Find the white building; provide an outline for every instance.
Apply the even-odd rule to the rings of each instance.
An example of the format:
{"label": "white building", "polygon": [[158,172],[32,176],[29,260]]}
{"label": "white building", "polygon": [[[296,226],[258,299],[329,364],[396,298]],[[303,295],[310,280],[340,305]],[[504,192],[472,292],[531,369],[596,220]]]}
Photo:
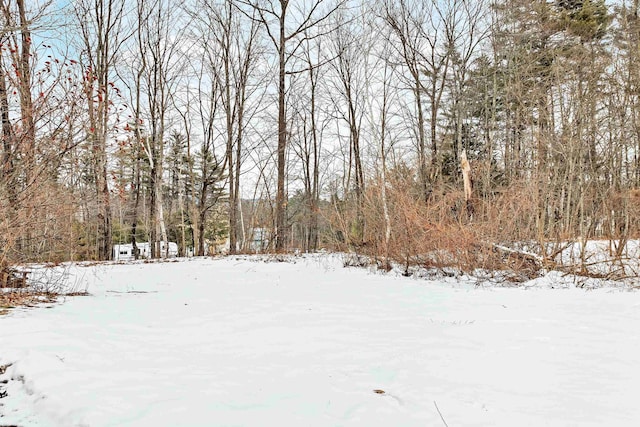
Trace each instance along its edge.
{"label": "white building", "polygon": [[253,228],[251,231],[251,237],[252,237],[250,245],[252,251],[258,253],[262,253],[268,248],[269,244],[269,239],[268,230],[265,228]]}
{"label": "white building", "polygon": [[[113,260],[118,261],[123,261],[134,260],[133,249],[133,245],[129,243],[130,244],[118,244],[113,246]],[[147,242],[136,243],[139,251],[139,259],[151,258],[150,244]],[[168,257],[178,257],[178,244],[173,242],[168,242]],[[166,250],[165,242],[160,242],[161,253],[160,256],[165,258]]]}

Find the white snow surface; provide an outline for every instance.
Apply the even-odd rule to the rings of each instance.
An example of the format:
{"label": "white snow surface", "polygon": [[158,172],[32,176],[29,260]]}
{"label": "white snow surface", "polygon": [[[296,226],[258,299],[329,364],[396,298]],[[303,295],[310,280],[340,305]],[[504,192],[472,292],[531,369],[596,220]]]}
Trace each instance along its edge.
{"label": "white snow surface", "polygon": [[298,257],[295,262],[266,262],[261,258],[237,257],[145,264],[66,266],[69,283],[79,289],[87,288],[91,296],[67,298],[51,307],[16,309],[0,318],[0,365],[12,364],[0,378],[0,388],[9,394],[0,400],[0,425],[42,426],[467,426],[640,426],[640,293],[618,289],[551,289],[548,285],[523,288],[478,287],[453,280],[435,282],[342,267],[339,256]]}

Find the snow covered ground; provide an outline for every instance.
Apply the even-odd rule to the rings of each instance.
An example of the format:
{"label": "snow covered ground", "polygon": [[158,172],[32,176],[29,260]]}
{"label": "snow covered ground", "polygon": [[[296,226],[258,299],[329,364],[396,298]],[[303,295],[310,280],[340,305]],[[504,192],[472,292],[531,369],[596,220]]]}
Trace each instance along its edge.
{"label": "snow covered ground", "polygon": [[15,310],[0,318],[0,365],[11,364],[0,378],[0,388],[9,394],[0,400],[0,425],[40,426],[444,426],[640,426],[640,293],[618,289],[549,289],[549,283],[527,288],[477,287],[452,280],[434,282],[343,268],[337,256],[298,258],[296,263],[268,262],[255,258],[202,259],[169,263],[70,267],[68,279],[80,291],[86,287],[92,296],[73,297],[52,306]]}

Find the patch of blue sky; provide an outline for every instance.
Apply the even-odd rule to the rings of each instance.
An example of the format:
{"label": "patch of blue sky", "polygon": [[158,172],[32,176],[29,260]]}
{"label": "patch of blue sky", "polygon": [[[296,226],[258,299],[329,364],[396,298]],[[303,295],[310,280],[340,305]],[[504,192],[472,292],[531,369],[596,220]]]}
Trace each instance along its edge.
{"label": "patch of blue sky", "polygon": [[44,61],[50,55],[60,60],[77,57],[77,49],[73,42],[78,40],[74,35],[73,15],[72,0],[33,0],[30,6],[30,15],[34,20],[32,27],[32,32],[33,46],[36,54],[40,61]]}

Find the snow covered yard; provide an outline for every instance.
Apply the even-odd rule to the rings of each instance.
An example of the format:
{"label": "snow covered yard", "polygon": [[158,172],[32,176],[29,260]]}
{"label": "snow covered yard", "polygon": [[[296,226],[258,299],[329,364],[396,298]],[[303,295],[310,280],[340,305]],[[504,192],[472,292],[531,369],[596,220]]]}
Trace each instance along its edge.
{"label": "snow covered yard", "polygon": [[451,280],[433,282],[342,268],[337,256],[298,258],[296,263],[265,262],[254,258],[203,259],[171,263],[73,267],[69,276],[79,288],[87,287],[92,296],[71,298],[51,308],[19,309],[0,317],[0,365],[12,364],[0,378],[9,382],[0,386],[8,395],[0,400],[0,425],[41,426],[604,426],[640,426],[640,293],[612,289],[478,288]]}

